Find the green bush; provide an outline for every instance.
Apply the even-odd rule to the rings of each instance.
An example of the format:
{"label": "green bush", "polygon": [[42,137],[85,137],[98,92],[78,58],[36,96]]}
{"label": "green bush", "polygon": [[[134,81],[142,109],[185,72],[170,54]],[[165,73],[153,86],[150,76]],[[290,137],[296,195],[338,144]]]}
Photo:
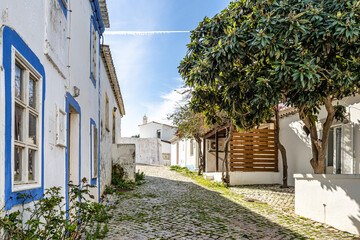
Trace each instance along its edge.
{"label": "green bush", "polygon": [[[61,194],[61,187],[54,187],[45,190],[45,194],[39,200],[35,201],[32,207],[26,207],[25,202],[30,199],[34,201],[34,196],[27,194],[19,194],[17,198],[22,200],[22,205],[21,209],[14,212],[5,212],[0,219],[0,229],[4,230],[0,237],[2,239],[8,240],[13,239],[21,240],[64,239],[80,239],[80,237],[88,239],[94,239],[105,236],[107,229],[106,223],[110,217],[106,212],[105,206],[89,200],[95,198],[90,193],[90,189],[94,187],[88,184],[84,177],[81,185],[77,185],[69,184],[69,197],[70,201],[68,210],[66,210],[65,198]],[[99,222],[105,223],[103,227]]]}
{"label": "green bush", "polygon": [[136,171],[135,177],[135,181],[136,183],[140,183],[145,180],[145,174],[144,172],[140,172],[140,171],[139,169],[137,173]]}

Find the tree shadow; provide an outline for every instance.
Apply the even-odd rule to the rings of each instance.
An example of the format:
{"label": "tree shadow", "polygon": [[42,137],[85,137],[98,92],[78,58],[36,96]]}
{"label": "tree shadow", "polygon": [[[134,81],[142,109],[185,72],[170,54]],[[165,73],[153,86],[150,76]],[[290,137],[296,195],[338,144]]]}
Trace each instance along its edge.
{"label": "tree shadow", "polygon": [[[114,211],[117,220],[110,224],[115,224],[120,234],[126,234],[135,238],[133,239],[150,239],[154,238],[169,239],[177,239],[181,238],[188,239],[264,239],[306,239],[306,237],[290,229],[280,225],[241,205],[233,201],[216,191],[209,190],[194,183],[158,177],[146,176],[147,183],[135,190],[133,196],[121,198],[118,206]],[[268,205],[253,203],[245,203],[248,204],[254,204],[254,207],[260,210],[269,207]],[[279,216],[275,212],[273,216]],[[289,224],[293,223],[290,219]]]}

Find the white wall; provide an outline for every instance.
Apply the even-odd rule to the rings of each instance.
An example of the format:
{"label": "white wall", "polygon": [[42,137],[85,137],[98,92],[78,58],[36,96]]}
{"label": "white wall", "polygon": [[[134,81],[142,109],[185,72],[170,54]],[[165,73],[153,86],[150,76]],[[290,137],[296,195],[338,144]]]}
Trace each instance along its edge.
{"label": "white wall", "polygon": [[[188,168],[191,170],[196,170],[198,169],[199,159],[198,160],[199,152],[199,148],[197,143],[193,138],[193,155],[191,155],[190,146],[191,148],[191,139],[181,139],[172,143],[171,148],[171,165],[179,165],[179,166]],[[177,154],[179,155],[179,162],[180,163],[176,164]],[[179,149],[178,147],[179,152],[177,152],[177,148],[176,145],[179,144]]]}
{"label": "white wall", "polygon": [[157,131],[160,130],[161,132],[161,138],[159,139],[163,140],[168,141],[174,137],[175,137],[175,128],[167,126],[166,125],[154,122],[149,122],[149,123],[142,125],[139,126],[140,138],[157,138]]}
{"label": "white wall", "polygon": [[[101,195],[105,190],[105,186],[111,184],[112,163],[111,158],[112,160],[113,141],[112,143],[113,129],[113,111],[115,106],[117,109],[115,112],[115,143],[119,142],[121,138],[121,117],[120,110],[116,103],[116,100],[113,93],[104,65],[103,58],[100,62],[100,77],[101,81],[100,94],[100,127],[98,127],[100,135],[100,181],[101,188],[100,191]],[[109,99],[109,129],[105,129],[106,110],[105,112],[106,100],[106,94]]]}
{"label": "white wall", "polygon": [[[5,0],[0,3],[0,26],[6,25],[15,30],[39,59],[45,70],[46,80],[46,93],[44,119],[44,187],[62,186],[62,194],[65,195],[65,148],[57,145],[56,139],[57,135],[56,121],[57,109],[65,111],[65,100],[66,92],[72,93],[74,85],[80,89],[80,96],[75,99],[81,107],[81,176],[90,179],[90,118],[94,119],[99,130],[99,93],[100,81],[102,90],[107,91],[110,99],[110,110],[116,104],[110,90],[107,77],[102,74],[95,87],[89,78],[90,74],[90,17],[93,13],[89,1],[78,1],[68,0],[68,6],[72,11],[66,19],[57,0],[35,1]],[[2,66],[3,61],[0,62],[0,136],[4,136],[5,129],[3,116],[5,115],[4,108],[4,74]],[[107,145],[109,138],[105,132],[104,139],[106,140],[101,146],[107,149],[101,150],[102,163],[106,163],[104,168],[108,169],[109,154],[111,147]],[[0,178],[4,177],[4,143],[0,140]],[[0,209],[4,202],[4,180],[0,180]],[[120,130],[120,116],[117,114],[117,129]],[[97,190],[94,190],[95,200],[98,196]],[[2,34],[0,40],[0,49],[2,49]],[[101,73],[106,73],[102,65]],[[2,52],[0,51],[0,59],[2,59]],[[116,138],[121,138],[119,133]],[[110,127],[112,120],[110,116]]]}
{"label": "white wall", "polygon": [[341,230],[356,234],[360,234],[360,194],[359,190],[360,180],[360,175],[335,175],[299,174],[295,174],[295,213],[301,216],[312,219],[316,221],[325,223]]}
{"label": "white wall", "polygon": [[132,138],[121,138],[119,143],[122,144],[135,144],[136,146],[136,153],[135,162],[139,164],[161,165],[163,165],[163,161],[161,157],[162,152],[161,145],[161,140],[159,139],[154,139]]}
{"label": "white wall", "polygon": [[[313,170],[310,164],[310,160],[312,157],[310,139],[305,133],[302,128],[303,124],[299,118],[298,113],[281,119],[280,124],[280,140],[287,150],[289,185],[294,185],[295,181],[293,177],[293,173],[313,173]],[[355,97],[350,97],[338,102],[346,107],[346,108],[349,121],[346,126],[340,123],[343,126],[342,152],[342,159],[343,173],[350,174],[356,174],[360,173],[360,130],[359,126],[360,116],[360,98],[358,95]],[[324,108],[322,108],[319,115],[320,122],[326,118],[326,112]],[[281,154],[279,154],[279,170],[282,171],[282,163]],[[321,129],[321,124],[318,124],[320,131]],[[336,105],[337,101],[332,104]],[[334,123],[334,125],[339,124],[339,123]]]}

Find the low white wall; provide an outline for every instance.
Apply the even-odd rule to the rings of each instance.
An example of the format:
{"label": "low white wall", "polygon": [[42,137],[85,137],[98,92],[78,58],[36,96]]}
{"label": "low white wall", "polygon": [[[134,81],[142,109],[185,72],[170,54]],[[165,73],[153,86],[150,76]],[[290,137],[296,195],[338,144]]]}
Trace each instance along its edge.
{"label": "low white wall", "polygon": [[124,172],[124,177],[126,180],[135,181],[135,164],[136,148],[135,144],[113,144],[112,147],[112,164],[118,164],[123,168]]}
{"label": "low white wall", "polygon": [[338,175],[298,174],[294,174],[295,182],[295,213],[304,217],[312,219],[316,221],[325,223],[341,230],[356,234],[360,234],[360,193],[359,189],[360,183],[360,175]]}
{"label": "low white wall", "polygon": [[230,172],[230,185],[234,186],[237,185],[244,185],[263,184],[280,184],[281,182],[281,173],[279,172]]}
{"label": "low white wall", "polygon": [[121,138],[120,140],[120,144],[135,144],[136,146],[136,154],[135,161],[136,163],[154,165],[163,165],[162,154],[161,140],[159,139],[155,139],[135,138]]}

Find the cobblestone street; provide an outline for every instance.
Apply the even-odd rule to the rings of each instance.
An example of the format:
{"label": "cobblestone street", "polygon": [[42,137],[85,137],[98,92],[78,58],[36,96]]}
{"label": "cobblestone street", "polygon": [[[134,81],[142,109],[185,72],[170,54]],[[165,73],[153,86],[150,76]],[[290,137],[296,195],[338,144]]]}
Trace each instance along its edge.
{"label": "cobblestone street", "polygon": [[105,198],[105,204],[112,206],[111,214],[113,215],[108,225],[109,231],[106,239],[357,239],[353,235],[336,230],[332,228],[294,215],[293,210],[294,197],[292,188],[283,190],[276,186],[262,186],[236,187],[224,190],[212,190],[200,185],[196,181],[177,172],[170,171],[168,167],[146,166],[137,166],[138,169],[146,174],[146,183],[140,186],[133,191],[110,195]]}

